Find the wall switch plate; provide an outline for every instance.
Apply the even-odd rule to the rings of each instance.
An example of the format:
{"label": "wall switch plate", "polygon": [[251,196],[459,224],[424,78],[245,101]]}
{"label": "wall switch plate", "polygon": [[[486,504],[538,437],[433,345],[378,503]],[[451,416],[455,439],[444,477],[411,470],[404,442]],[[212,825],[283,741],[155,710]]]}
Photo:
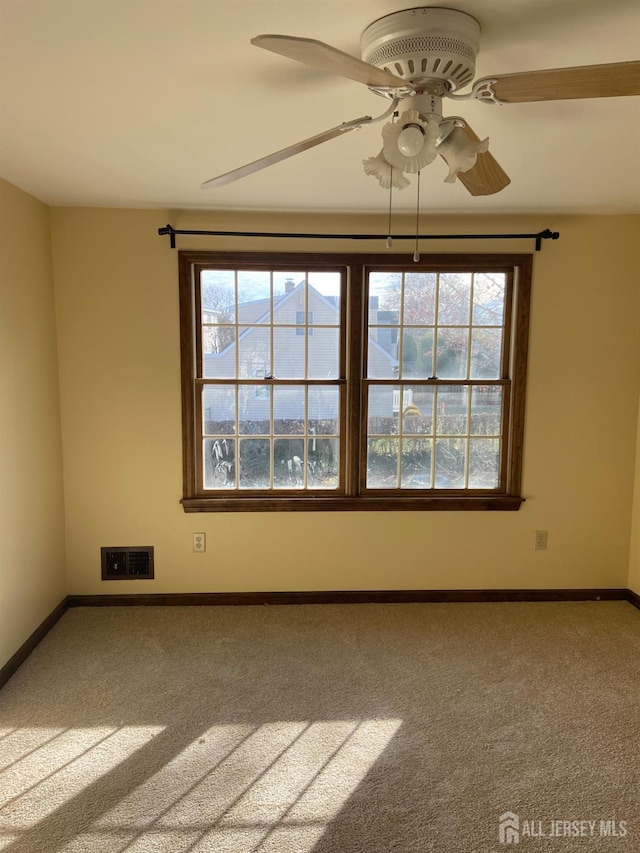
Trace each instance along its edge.
{"label": "wall switch plate", "polygon": [[202,553],[206,552],[206,534],[202,532],[200,533],[193,533],[193,551],[197,553]]}

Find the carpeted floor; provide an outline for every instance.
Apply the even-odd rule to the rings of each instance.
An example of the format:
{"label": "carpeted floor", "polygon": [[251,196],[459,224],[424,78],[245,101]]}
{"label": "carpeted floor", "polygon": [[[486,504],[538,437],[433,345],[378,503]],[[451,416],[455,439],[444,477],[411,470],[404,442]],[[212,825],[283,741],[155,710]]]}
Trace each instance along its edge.
{"label": "carpeted floor", "polygon": [[[640,851],[640,611],[623,602],[560,603],[108,608],[71,609],[0,693],[0,850],[4,853],[251,853],[499,853],[518,837],[520,852]],[[502,828],[508,835],[499,840],[499,819],[511,811]]]}

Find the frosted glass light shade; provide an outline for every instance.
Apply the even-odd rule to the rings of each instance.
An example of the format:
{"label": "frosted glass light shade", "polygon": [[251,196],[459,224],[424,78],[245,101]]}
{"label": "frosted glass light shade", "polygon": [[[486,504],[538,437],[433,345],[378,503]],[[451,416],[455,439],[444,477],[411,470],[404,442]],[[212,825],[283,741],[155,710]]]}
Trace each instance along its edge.
{"label": "frosted glass light shade", "polygon": [[410,182],[400,169],[394,168],[388,163],[384,157],[383,150],[377,156],[368,158],[362,161],[365,173],[375,177],[383,188],[388,189],[392,186],[398,189],[402,189],[408,186]]}
{"label": "frosted glass light shade", "polygon": [[444,182],[454,183],[458,173],[467,171],[475,166],[478,153],[487,152],[489,145],[489,138],[477,142],[470,140],[461,127],[456,127],[438,147],[437,151],[449,165],[449,173]]}

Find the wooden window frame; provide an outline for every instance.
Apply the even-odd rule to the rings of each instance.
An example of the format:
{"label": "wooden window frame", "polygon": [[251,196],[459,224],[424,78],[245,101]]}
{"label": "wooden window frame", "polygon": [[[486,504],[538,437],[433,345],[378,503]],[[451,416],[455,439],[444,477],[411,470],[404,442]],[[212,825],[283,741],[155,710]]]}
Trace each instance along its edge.
{"label": "wooden window frame", "polygon": [[[179,257],[180,327],[183,440],[183,497],[181,502],[185,512],[272,511],[516,511],[522,505],[521,487],[532,261],[531,254],[462,254],[424,255],[418,264],[410,256],[393,254],[216,252],[180,250]],[[341,470],[344,488],[340,491],[246,493],[205,491],[198,482],[200,433],[197,406],[199,327],[196,283],[201,269],[208,267],[247,269],[346,270],[346,295],[341,301],[343,332],[340,339],[347,371],[341,379]],[[506,272],[509,290],[504,336],[510,350],[503,360],[504,414],[501,434],[503,451],[500,489],[490,490],[449,489],[386,491],[363,490],[366,436],[365,389],[367,382],[364,372],[367,336],[366,271],[373,268],[377,271]],[[420,384],[408,378],[402,384]],[[458,382],[468,388],[469,379]],[[401,380],[388,380],[399,385]]]}

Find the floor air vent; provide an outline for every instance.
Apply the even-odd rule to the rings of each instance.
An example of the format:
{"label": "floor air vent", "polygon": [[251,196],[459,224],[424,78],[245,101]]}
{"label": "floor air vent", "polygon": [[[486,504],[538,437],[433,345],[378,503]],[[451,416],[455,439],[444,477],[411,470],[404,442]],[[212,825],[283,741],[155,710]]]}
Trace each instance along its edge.
{"label": "floor air vent", "polygon": [[137,546],[135,547],[101,547],[102,580],[154,579],[154,546],[143,547]]}

